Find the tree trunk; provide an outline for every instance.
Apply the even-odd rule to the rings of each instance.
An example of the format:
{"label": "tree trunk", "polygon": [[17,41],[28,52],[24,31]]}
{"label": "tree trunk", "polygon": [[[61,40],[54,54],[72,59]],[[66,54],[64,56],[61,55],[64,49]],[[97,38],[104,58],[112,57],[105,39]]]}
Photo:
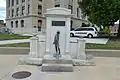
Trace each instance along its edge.
{"label": "tree trunk", "polygon": [[118,32],[117,37],[120,37],[120,19],[119,21]]}

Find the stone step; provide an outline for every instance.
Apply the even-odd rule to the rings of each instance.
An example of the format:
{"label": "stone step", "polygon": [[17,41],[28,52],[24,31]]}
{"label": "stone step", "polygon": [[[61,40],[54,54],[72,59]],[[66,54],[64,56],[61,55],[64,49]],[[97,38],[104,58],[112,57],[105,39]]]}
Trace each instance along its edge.
{"label": "stone step", "polygon": [[54,64],[73,64],[72,60],[54,60],[44,59],[43,58],[42,63],[47,64],[45,63]]}
{"label": "stone step", "polygon": [[44,72],[73,72],[73,65],[71,64],[42,64],[42,66],[41,70]]}
{"label": "stone step", "polygon": [[[70,55],[68,54],[66,54],[62,55],[64,54],[60,55],[59,60],[71,60],[72,59]],[[45,56],[44,54],[44,59],[51,60],[56,60],[56,56],[55,58],[54,56],[50,54],[46,54]]]}

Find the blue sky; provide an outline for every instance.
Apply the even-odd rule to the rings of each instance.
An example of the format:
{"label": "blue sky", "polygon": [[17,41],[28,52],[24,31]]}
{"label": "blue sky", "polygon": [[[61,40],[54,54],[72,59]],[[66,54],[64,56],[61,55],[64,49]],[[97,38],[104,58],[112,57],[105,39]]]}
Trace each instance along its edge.
{"label": "blue sky", "polygon": [[5,20],[6,14],[6,6],[5,8],[6,5],[5,0],[0,0],[0,20]]}

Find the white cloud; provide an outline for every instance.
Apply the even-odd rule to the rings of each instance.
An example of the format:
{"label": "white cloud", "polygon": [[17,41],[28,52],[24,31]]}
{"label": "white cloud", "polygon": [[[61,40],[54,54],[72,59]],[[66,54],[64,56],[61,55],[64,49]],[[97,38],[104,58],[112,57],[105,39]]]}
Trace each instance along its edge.
{"label": "white cloud", "polygon": [[0,0],[0,7],[5,7],[6,5],[6,1],[4,0]]}
{"label": "white cloud", "polygon": [[6,13],[6,9],[5,6],[6,8],[6,4],[5,0],[0,0],[0,20],[3,19],[1,20],[5,20]]}

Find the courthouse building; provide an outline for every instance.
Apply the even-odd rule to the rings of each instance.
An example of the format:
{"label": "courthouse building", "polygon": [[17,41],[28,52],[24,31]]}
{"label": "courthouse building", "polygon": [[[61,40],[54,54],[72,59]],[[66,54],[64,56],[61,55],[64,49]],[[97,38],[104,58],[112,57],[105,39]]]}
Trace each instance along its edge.
{"label": "courthouse building", "polygon": [[71,27],[75,28],[76,27],[80,27],[82,23],[88,23],[87,19],[82,16],[82,12],[78,5],[78,1],[80,0],[6,0],[6,26],[14,33],[20,34],[27,33],[33,33],[43,30],[44,32],[46,28],[45,23],[45,18],[44,14],[46,11],[46,9],[56,7],[61,7],[71,9],[71,13],[74,15],[71,19]]}

